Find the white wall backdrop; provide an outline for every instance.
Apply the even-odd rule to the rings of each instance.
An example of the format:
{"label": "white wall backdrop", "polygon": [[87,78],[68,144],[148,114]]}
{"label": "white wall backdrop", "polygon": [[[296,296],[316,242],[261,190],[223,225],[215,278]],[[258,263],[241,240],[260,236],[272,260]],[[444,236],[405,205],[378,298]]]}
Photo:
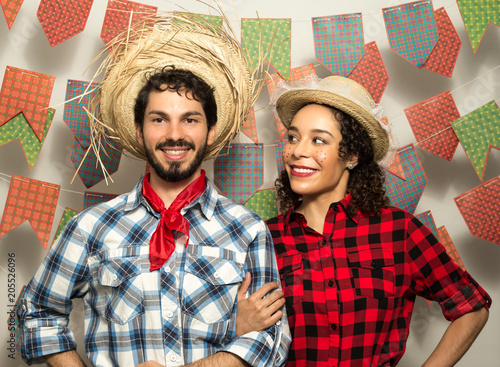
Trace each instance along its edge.
{"label": "white wall backdrop", "polygon": [[[434,9],[445,8],[459,35],[462,45],[452,79],[414,66],[390,50],[381,9],[406,2],[371,0],[312,0],[308,1],[286,0],[224,0],[223,4],[239,35],[240,18],[281,18],[292,18],[291,68],[313,63],[319,76],[326,77],[331,73],[315,59],[311,17],[361,12],[363,16],[365,43],[376,41],[389,75],[389,82],[381,101],[385,114],[391,123],[401,146],[416,142],[403,109],[450,89],[462,116],[493,100],[500,102],[500,28],[490,24],[475,55],[472,49],[455,0],[437,0],[433,2]],[[103,181],[87,190],[78,176],[70,185],[75,170],[69,158],[74,137],[62,119],[67,79],[90,80],[94,72],[94,67],[84,71],[103,46],[100,33],[108,0],[94,0],[85,30],[76,36],[51,48],[36,16],[39,0],[25,0],[11,30],[0,15],[0,77],[7,65],[55,76],[55,84],[50,103],[57,111],[34,168],[30,170],[19,143],[15,141],[0,147],[0,214],[5,206],[11,174],[62,185],[50,239],[52,240],[65,207],[80,211],[83,206],[83,194],[86,190],[118,194],[130,190],[144,172],[145,163],[122,156],[119,171],[111,176],[114,182],[107,185]],[[430,210],[438,227],[446,227],[467,269],[494,299],[487,326],[458,366],[498,366],[500,358],[500,314],[497,303],[500,299],[500,245],[471,236],[453,198],[481,184],[461,145],[459,145],[453,159],[449,161],[416,147],[428,181],[415,214]],[[25,366],[19,355],[9,359],[9,335],[6,325],[10,310],[7,295],[7,282],[8,254],[15,253],[16,293],[27,283],[46,254],[29,223],[26,222],[0,239],[0,326],[0,366]],[[399,366],[410,367],[419,366],[431,352],[448,324],[437,305],[429,307],[425,301],[419,300],[416,305],[406,352]],[[265,88],[255,106],[259,139],[265,146],[264,188],[272,187],[277,174],[273,141],[279,139],[272,112],[268,106],[268,96]],[[83,355],[83,316],[81,304],[77,303],[72,316],[73,328],[79,342],[79,352]],[[485,181],[500,175],[500,151],[492,148],[484,176]],[[182,7],[192,12],[209,13],[207,6],[193,0],[177,0]],[[158,6],[159,10],[181,10],[174,2],[162,0],[140,0],[145,4]],[[211,162],[204,165],[211,178],[212,174]],[[250,142],[243,135],[239,141]]]}

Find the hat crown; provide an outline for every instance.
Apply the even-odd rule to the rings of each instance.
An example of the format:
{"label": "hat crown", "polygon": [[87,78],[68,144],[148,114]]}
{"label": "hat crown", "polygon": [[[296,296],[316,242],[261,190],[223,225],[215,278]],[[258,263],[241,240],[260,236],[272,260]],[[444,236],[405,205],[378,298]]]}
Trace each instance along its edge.
{"label": "hat crown", "polygon": [[360,84],[350,79],[339,76],[331,76],[320,80],[315,87],[317,89],[326,91],[344,97],[365,110],[378,120],[380,120],[382,116],[382,109],[379,105],[375,103],[369,92]]}

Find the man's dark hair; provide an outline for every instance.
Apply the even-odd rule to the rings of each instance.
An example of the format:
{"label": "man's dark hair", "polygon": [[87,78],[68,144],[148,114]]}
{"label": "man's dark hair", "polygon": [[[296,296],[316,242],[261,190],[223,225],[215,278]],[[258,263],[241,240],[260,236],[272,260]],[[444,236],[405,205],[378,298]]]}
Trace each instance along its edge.
{"label": "man's dark hair", "polygon": [[167,90],[175,91],[180,95],[185,94],[187,98],[192,98],[201,103],[206,116],[208,129],[215,125],[217,121],[217,107],[214,95],[214,89],[207,84],[204,80],[194,74],[190,71],[177,69],[174,66],[170,65],[165,67],[160,71],[153,74],[146,75],[147,82],[138,94],[134,108],[134,113],[135,123],[141,127],[143,124],[146,107],[149,101],[149,96],[152,91],[156,91],[161,92]]}

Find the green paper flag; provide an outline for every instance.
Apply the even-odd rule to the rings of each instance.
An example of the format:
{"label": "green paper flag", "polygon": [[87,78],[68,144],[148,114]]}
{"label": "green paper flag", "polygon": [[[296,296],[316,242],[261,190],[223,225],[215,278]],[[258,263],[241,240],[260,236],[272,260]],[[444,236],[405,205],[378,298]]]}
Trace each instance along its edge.
{"label": "green paper flag", "polygon": [[260,190],[255,193],[244,205],[248,208],[256,213],[264,220],[277,216],[276,198],[274,189],[268,189],[264,190]]}
{"label": "green paper flag", "polygon": [[257,68],[262,59],[266,59],[284,79],[289,80],[290,76],[291,42],[291,19],[262,19],[248,18],[242,20],[242,45],[247,54],[248,60],[252,71]]}
{"label": "green paper flag", "polygon": [[500,8],[498,0],[457,0],[457,2],[462,18],[472,46],[473,52],[476,53],[478,47],[489,24],[493,23],[500,26]]}
{"label": "green paper flag", "polygon": [[53,245],[59,236],[62,231],[66,226],[69,221],[77,214],[80,212],[74,210],[67,207],[66,207],[61,218],[59,225],[53,240],[52,245]]}
{"label": "green paper flag", "polygon": [[470,161],[479,177],[482,181],[489,153],[492,146],[498,148],[500,147],[500,111],[495,101],[492,101],[456,120],[451,124]]}
{"label": "green paper flag", "polygon": [[25,154],[26,159],[31,169],[33,168],[53,120],[55,110],[49,108],[48,111],[43,133],[42,141],[40,141],[31,126],[22,113],[15,116],[4,124],[0,126],[0,146],[1,146],[18,139]]}

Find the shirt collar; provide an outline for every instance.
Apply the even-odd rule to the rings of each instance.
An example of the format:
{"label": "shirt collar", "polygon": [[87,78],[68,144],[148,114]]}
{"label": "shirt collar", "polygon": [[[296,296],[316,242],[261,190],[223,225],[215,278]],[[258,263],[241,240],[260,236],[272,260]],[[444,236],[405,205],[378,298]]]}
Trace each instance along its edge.
{"label": "shirt collar", "polygon": [[[353,220],[357,225],[359,221],[359,217],[361,214],[359,210],[355,210],[351,207],[352,197],[350,193],[345,198],[338,202],[331,203],[329,209],[329,213],[334,210],[335,205],[341,208],[345,212],[346,216]],[[296,212],[296,208],[301,204],[301,199],[288,209],[283,216],[284,223],[284,227],[285,233],[288,229],[288,226],[291,221],[297,221],[302,220],[303,216],[300,213]]]}
{"label": "shirt collar", "polygon": [[[195,206],[199,205],[202,213],[209,220],[213,215],[217,201],[217,193],[214,187],[208,178],[206,178],[207,186],[206,190],[196,199],[180,212],[184,214],[188,211],[194,209]],[[127,196],[125,208],[125,211],[129,211],[133,210],[142,204],[154,215],[159,215],[150,206],[142,194],[142,185],[144,177],[142,177],[131,192]]]}

